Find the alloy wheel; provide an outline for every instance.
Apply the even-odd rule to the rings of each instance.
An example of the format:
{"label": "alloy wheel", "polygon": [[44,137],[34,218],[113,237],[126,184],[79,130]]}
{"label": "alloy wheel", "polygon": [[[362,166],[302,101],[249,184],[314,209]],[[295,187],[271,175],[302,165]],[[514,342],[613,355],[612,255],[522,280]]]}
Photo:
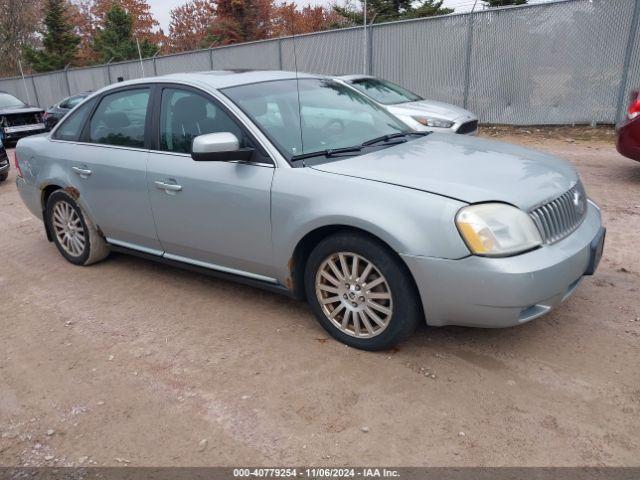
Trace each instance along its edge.
{"label": "alloy wheel", "polygon": [[81,220],[75,209],[67,201],[58,201],[53,208],[52,219],[52,223],[57,240],[61,247],[70,255],[74,257],[78,257],[84,253],[86,242],[86,237],[84,228]]}
{"label": "alloy wheel", "polygon": [[358,338],[371,338],[381,334],[388,326],[393,316],[393,299],[391,290],[387,281],[377,267],[369,260],[357,254],[350,252],[338,252],[327,257],[321,264],[316,274],[315,289],[317,299],[324,313],[336,328],[348,335]]}

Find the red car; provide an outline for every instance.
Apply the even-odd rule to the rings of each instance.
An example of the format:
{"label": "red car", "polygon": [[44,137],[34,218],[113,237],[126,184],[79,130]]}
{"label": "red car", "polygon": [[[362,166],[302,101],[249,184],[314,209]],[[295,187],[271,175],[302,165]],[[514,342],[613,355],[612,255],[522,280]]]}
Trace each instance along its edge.
{"label": "red car", "polygon": [[632,93],[631,100],[625,119],[616,127],[616,147],[619,153],[629,158],[640,161],[640,92],[637,91]]}

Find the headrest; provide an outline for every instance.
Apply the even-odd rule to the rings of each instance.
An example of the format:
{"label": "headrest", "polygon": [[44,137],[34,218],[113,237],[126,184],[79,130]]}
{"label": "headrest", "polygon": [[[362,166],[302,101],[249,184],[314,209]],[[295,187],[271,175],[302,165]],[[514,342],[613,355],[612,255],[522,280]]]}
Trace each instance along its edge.
{"label": "headrest", "polygon": [[127,127],[131,124],[128,117],[124,112],[114,112],[105,114],[104,118],[104,122],[106,126],[112,129],[119,129]]}
{"label": "headrest", "polygon": [[173,107],[173,120],[183,123],[187,123],[201,121],[207,118],[207,114],[205,102],[201,97],[194,95],[191,95],[180,98]]}

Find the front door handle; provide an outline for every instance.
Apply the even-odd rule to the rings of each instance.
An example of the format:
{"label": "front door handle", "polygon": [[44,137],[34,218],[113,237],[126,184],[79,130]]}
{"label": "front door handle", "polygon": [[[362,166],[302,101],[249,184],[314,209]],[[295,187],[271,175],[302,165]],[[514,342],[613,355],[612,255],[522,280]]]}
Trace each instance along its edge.
{"label": "front door handle", "polygon": [[178,192],[182,190],[182,186],[174,183],[167,183],[163,181],[155,181],[155,184],[157,188],[164,190],[168,193],[171,192]]}
{"label": "front door handle", "polygon": [[75,166],[74,167],[73,165],[72,170],[83,178],[85,178],[91,175],[92,174],[92,170]]}

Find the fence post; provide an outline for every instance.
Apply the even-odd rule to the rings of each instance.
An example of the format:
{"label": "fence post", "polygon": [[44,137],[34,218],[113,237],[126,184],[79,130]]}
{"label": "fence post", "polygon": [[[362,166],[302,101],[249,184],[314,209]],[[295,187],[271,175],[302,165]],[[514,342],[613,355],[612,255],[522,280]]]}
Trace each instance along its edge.
{"label": "fence post", "polygon": [[152,57],[153,65],[154,76],[157,76],[157,69],[156,62],[156,58],[159,52],[159,51]]}
{"label": "fence post", "polygon": [[279,70],[283,70],[283,66],[282,49],[282,39],[280,36],[277,41],[278,49],[278,60]]}
{"label": "fence post", "polygon": [[637,32],[640,15],[640,1],[636,0],[634,3],[634,11],[627,41],[620,84],[618,94],[616,110],[614,121],[616,124],[621,117],[624,107],[625,94],[627,86],[629,69],[632,53],[634,46],[634,40]]}
{"label": "fence post", "polygon": [[467,47],[465,53],[464,87],[463,100],[463,108],[467,108],[468,104],[468,100],[470,79],[471,59],[473,40],[475,13],[468,14],[467,42]]}
{"label": "fence post", "polygon": [[214,68],[213,55],[213,45],[212,43],[209,47],[209,57],[210,65],[210,69],[212,72]]}
{"label": "fence post", "polygon": [[71,96],[71,91],[70,84],[68,76],[68,71],[69,65],[66,65],[64,71],[65,78],[68,92],[68,95]]}
{"label": "fence post", "polygon": [[32,73],[31,77],[35,98],[35,103],[37,106],[41,106],[39,104],[39,99],[36,85],[35,80],[33,75]]}
{"label": "fence post", "polygon": [[111,74],[110,65],[113,59],[113,56],[107,63],[106,65],[107,67],[108,80],[109,84],[111,84],[113,83]]}

